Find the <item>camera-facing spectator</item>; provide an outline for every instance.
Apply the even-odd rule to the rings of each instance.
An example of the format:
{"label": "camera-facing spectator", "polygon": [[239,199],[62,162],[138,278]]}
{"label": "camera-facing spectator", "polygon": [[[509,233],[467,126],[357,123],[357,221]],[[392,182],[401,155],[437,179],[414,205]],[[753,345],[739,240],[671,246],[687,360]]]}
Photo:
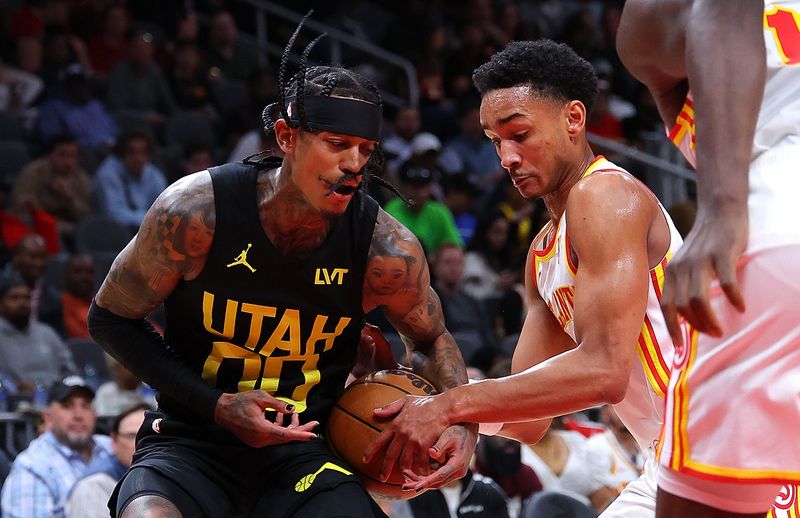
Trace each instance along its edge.
{"label": "camera-facing spectator", "polygon": [[29,444],[27,448],[16,457],[2,490],[2,501],[3,515],[9,518],[62,516],[66,497],[75,482],[93,461],[112,456],[109,437],[94,434],[96,417],[92,402],[94,393],[84,380],[77,376],[71,376],[50,386],[48,404],[43,413],[45,432]]}
{"label": "camera-facing spectator", "polygon": [[253,54],[240,46],[237,41],[238,31],[235,21],[230,13],[223,10],[216,13],[212,16],[210,24],[210,33],[208,55],[210,67],[217,70],[223,78],[246,81],[257,67],[257,61]]}
{"label": "camera-facing spectator", "polygon": [[69,351],[57,333],[49,326],[31,318],[31,291],[27,284],[19,275],[9,274],[0,277],[0,359],[0,374],[16,386],[10,388],[24,398],[32,396],[38,385],[44,387],[71,374],[76,374],[76,369]]}
{"label": "camera-facing spectator", "polygon": [[108,501],[115,486],[122,476],[131,465],[136,443],[136,435],[144,420],[144,413],[148,406],[140,404],[124,411],[115,418],[110,435],[113,455],[109,456],[97,456],[87,467],[80,479],[76,481],[68,495],[65,506],[65,518],[105,518],[109,517]]}
{"label": "camera-facing spectator", "polygon": [[46,299],[42,301],[41,320],[51,326],[65,339],[89,338],[88,323],[88,311],[95,292],[95,266],[91,255],[73,255],[69,260],[64,271],[64,279],[63,290],[59,292],[48,291]]}
{"label": "camera-facing spectator", "polygon": [[175,111],[176,105],[168,84],[164,76],[154,60],[155,45],[151,33],[139,31],[130,36],[129,43],[128,58],[118,63],[112,70],[108,77],[107,103],[111,111],[124,110],[132,110],[143,112],[150,124],[161,124],[166,121],[166,117]]}
{"label": "camera-facing spectator", "polygon": [[79,145],[72,135],[60,135],[53,140],[47,155],[28,164],[19,174],[14,189],[14,203],[31,203],[34,208],[46,211],[55,218],[59,234],[63,236],[72,236],[75,223],[88,213],[91,207],[91,181],[87,172],[79,166]]}
{"label": "camera-facing spectator", "polygon": [[96,212],[109,215],[132,232],[136,232],[146,212],[167,184],[163,173],[150,161],[153,148],[153,142],[150,136],[145,133],[132,131],[121,136],[113,154],[109,155],[99,166],[93,180],[94,201]]}
{"label": "camera-facing spectator", "polygon": [[81,65],[75,62],[66,67],[63,85],[63,95],[52,96],[41,105],[37,122],[37,133],[43,142],[48,143],[60,135],[69,134],[74,136],[80,146],[93,150],[100,150],[109,147],[114,141],[118,132],[118,128],[100,101],[92,98],[90,88],[88,71]]}

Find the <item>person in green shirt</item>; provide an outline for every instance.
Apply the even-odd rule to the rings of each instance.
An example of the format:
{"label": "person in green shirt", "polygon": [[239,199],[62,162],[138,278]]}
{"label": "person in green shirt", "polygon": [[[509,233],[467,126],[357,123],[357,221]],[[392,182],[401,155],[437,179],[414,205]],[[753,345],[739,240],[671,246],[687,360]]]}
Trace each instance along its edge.
{"label": "person in green shirt", "polygon": [[414,201],[414,206],[408,206],[401,198],[395,198],[386,203],[384,210],[403,224],[420,240],[427,254],[431,254],[445,244],[451,243],[463,248],[464,243],[458,231],[452,214],[445,204],[431,199],[434,175],[431,169],[407,161],[400,166],[398,173],[398,177],[400,184],[400,189],[406,197]]}

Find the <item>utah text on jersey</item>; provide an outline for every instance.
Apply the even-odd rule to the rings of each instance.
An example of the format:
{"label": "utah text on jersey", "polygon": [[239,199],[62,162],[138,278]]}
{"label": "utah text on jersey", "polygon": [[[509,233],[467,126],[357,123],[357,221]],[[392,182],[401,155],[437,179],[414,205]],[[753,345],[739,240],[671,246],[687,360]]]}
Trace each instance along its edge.
{"label": "utah text on jersey", "polygon": [[[218,337],[203,366],[203,379],[214,385],[223,362],[234,360],[243,361],[242,376],[238,383],[238,390],[262,389],[273,394],[277,391],[284,362],[301,362],[304,382],[296,387],[290,397],[300,413],[306,408],[306,398],[309,392],[321,379],[317,365],[321,354],[333,347],[336,338],[345,330],[351,319],[347,317],[340,317],[337,321],[329,323],[330,317],[326,315],[315,315],[310,329],[301,327],[301,313],[299,309],[275,307],[244,302],[231,299],[217,300],[214,294],[206,291],[203,295],[203,323],[207,332]],[[237,335],[241,335],[243,326],[247,326],[247,338],[243,346],[230,341]],[[215,322],[212,315],[221,313],[224,306],[224,315],[221,327],[219,321]]]}

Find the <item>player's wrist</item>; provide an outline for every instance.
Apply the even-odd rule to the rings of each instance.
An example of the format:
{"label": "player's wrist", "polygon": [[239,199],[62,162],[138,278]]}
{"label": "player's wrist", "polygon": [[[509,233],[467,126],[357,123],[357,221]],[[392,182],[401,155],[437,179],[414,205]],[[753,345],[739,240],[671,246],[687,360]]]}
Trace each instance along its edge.
{"label": "player's wrist", "polygon": [[434,397],[434,399],[438,404],[438,408],[435,408],[434,415],[439,415],[445,422],[447,426],[451,426],[464,423],[466,421],[460,418],[458,410],[460,398],[456,394],[460,387],[454,387]]}

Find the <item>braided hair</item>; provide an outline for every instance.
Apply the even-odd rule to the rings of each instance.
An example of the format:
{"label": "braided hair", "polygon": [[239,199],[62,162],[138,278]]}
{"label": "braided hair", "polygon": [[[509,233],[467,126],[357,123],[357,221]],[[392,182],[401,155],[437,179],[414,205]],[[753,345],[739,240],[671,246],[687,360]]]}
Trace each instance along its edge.
{"label": "braided hair", "polygon": [[[292,127],[298,127],[305,131],[313,133],[319,131],[306,118],[304,104],[306,96],[338,97],[355,99],[382,106],[382,97],[378,88],[371,80],[346,68],[335,66],[306,66],[311,51],[325,34],[320,35],[307,45],[301,55],[297,71],[287,80],[290,51],[305,21],[313,11],[309,11],[303,18],[291,37],[285,49],[280,63],[279,80],[280,102],[268,105],[261,113],[265,131],[270,137],[274,136],[275,121],[281,117]],[[348,181],[360,175],[364,177],[359,187],[364,193],[371,181],[393,192],[409,205],[413,204],[404,198],[397,188],[379,175],[383,169],[384,159],[380,148],[376,146],[364,167],[359,172],[348,172],[330,187],[329,194],[335,191]],[[294,122],[289,115],[287,99],[296,99],[297,118]]]}

